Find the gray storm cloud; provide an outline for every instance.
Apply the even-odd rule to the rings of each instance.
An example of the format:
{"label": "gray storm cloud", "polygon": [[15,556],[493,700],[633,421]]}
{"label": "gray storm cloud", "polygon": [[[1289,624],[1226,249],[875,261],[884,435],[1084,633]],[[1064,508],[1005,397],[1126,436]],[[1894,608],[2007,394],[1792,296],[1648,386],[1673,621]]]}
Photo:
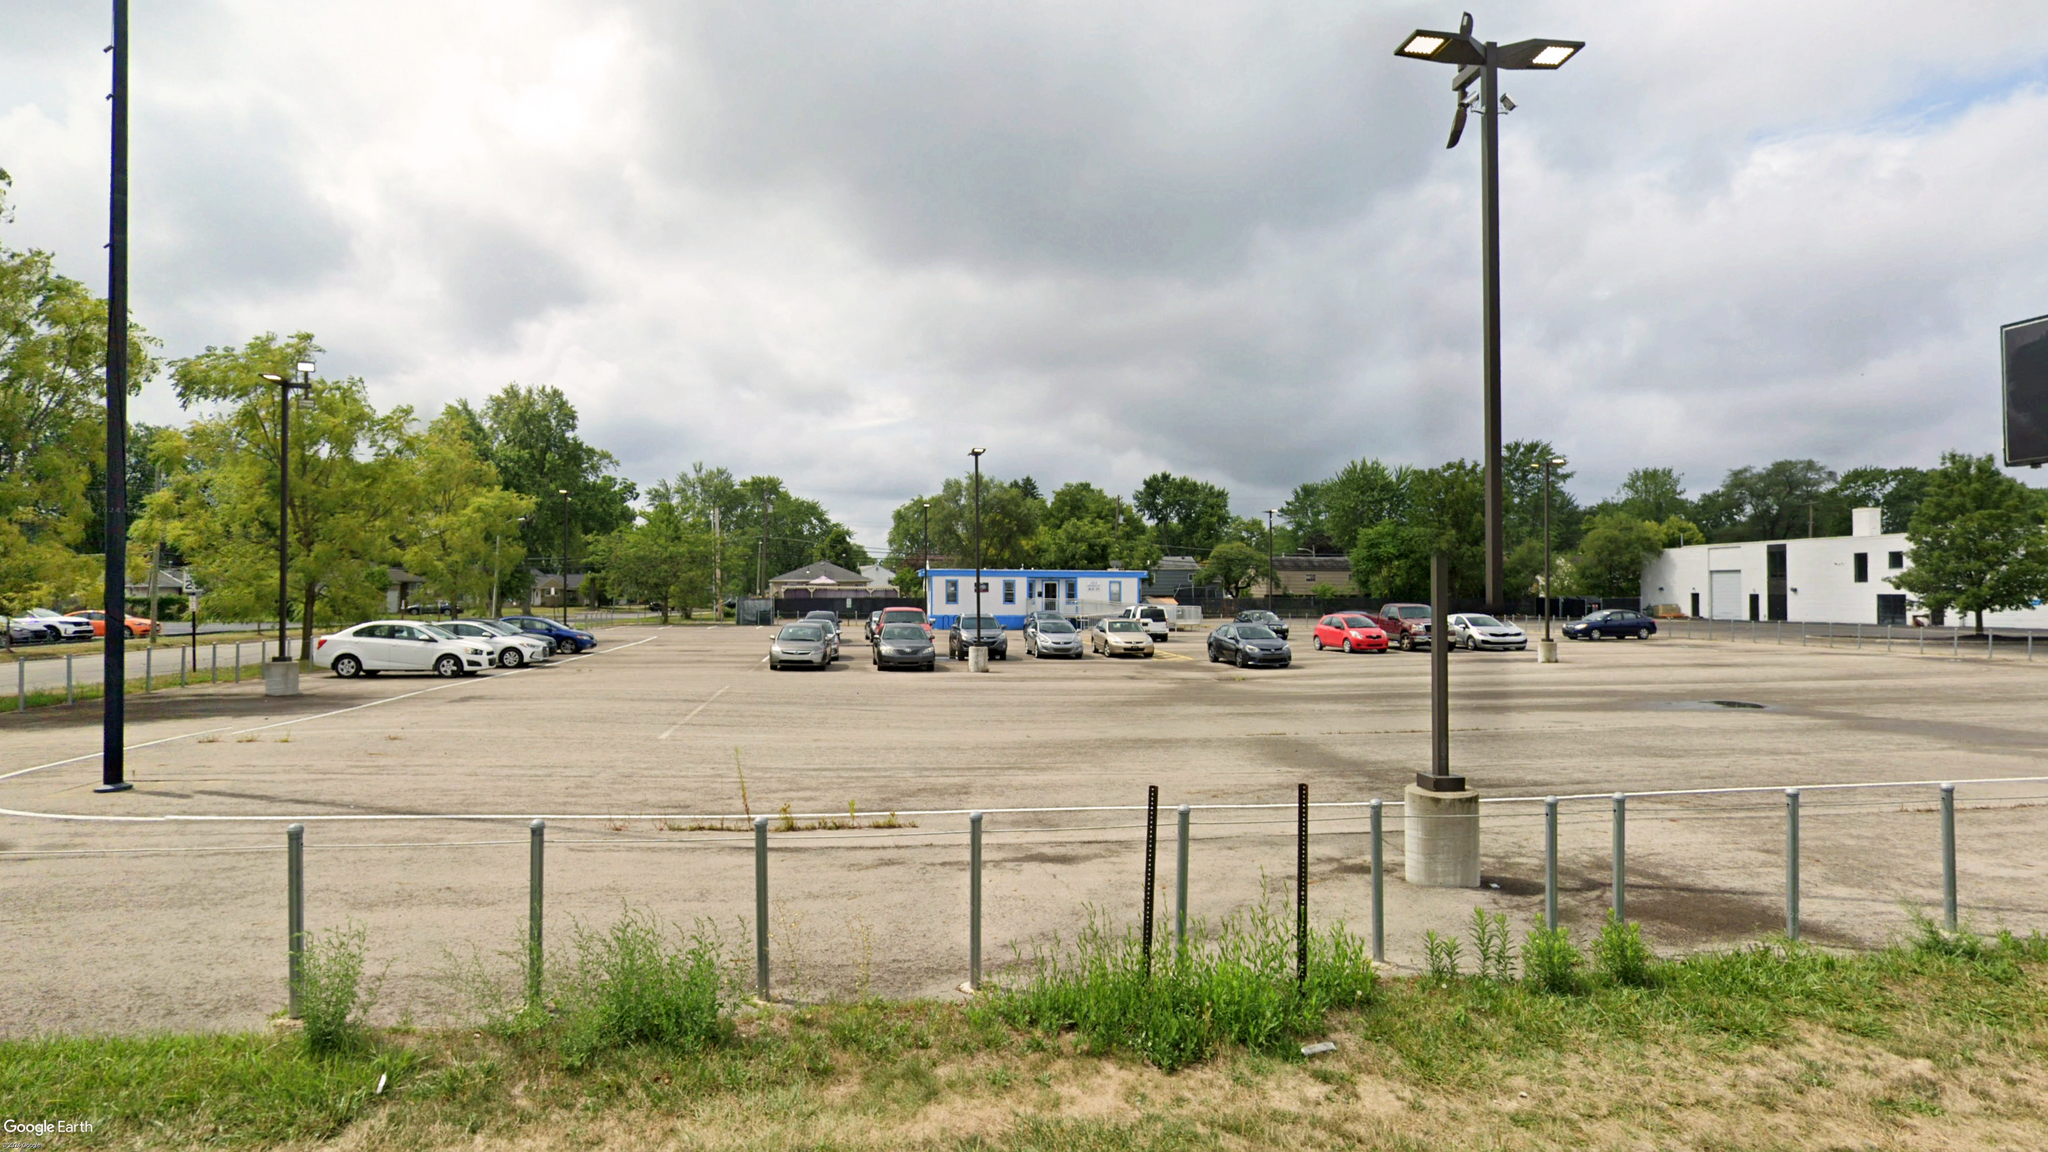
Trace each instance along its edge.
{"label": "gray storm cloud", "polygon": [[[381,399],[428,409],[517,380],[561,385],[582,408],[586,430],[645,482],[702,459],[785,476],[878,542],[890,507],[960,469],[971,440],[997,473],[1128,487],[1162,467],[1225,483],[1247,512],[1363,453],[1422,463],[1478,454],[1477,150],[1444,151],[1450,71],[1390,55],[1408,28],[1454,24],[1455,9],[1409,5],[367,3],[323,10],[236,1],[139,11],[136,20],[136,314],[178,355],[268,329],[316,331],[334,372],[363,372]],[[1996,441],[1996,324],[2048,310],[2048,228],[2036,202],[2048,174],[2048,29],[2021,6],[1840,3],[1802,5],[1495,5],[1475,10],[1482,34],[1583,37],[1590,47],[1564,70],[1508,83],[1521,109],[1503,121],[1507,433],[1558,442],[1596,497],[1637,464],[1671,464],[1705,487],[1729,467],[1797,454],[1837,463],[1926,463],[1948,446],[1988,452]],[[16,179],[10,245],[53,248],[73,276],[104,278],[104,13],[0,0],[0,162]],[[161,387],[137,405],[143,419],[175,414]]]}

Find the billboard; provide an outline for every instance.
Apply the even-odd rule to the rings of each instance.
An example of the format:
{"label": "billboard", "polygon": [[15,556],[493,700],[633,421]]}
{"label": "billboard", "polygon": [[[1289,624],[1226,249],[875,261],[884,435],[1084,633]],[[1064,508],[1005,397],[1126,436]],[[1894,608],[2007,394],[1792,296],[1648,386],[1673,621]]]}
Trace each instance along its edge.
{"label": "billboard", "polygon": [[2039,465],[2048,461],[2048,315],[2002,326],[2001,338],[2005,447],[2005,465]]}

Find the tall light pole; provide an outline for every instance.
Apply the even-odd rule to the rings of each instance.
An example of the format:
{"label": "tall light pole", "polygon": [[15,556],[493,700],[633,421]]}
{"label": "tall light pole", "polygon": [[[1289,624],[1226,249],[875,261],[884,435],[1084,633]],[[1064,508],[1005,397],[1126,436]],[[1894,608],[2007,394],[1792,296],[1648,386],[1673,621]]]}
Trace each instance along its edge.
{"label": "tall light pole", "polygon": [[920,582],[925,588],[927,602],[929,605],[929,562],[930,558],[929,537],[929,515],[930,501],[921,501],[923,523],[921,544],[922,554],[922,561],[920,573]]}
{"label": "tall light pole", "polygon": [[311,374],[316,366],[310,362],[300,361],[295,366],[300,379],[296,381],[278,374],[262,373],[262,378],[278,385],[280,390],[279,427],[279,479],[280,485],[278,555],[279,568],[278,603],[279,634],[277,662],[288,662],[288,654],[289,494],[289,451],[290,393],[295,390],[310,392]]}
{"label": "tall light pole", "polygon": [[1397,49],[1395,55],[1459,66],[1452,86],[1459,98],[1447,147],[1458,144],[1474,97],[1468,91],[1475,80],[1480,81],[1479,105],[1482,143],[1482,183],[1484,382],[1486,598],[1489,612],[1500,612],[1504,603],[1504,504],[1502,475],[1498,116],[1516,106],[1498,92],[1497,70],[1557,70],[1584,46],[1583,42],[1539,38],[1503,45],[1473,37],[1471,15],[1465,14],[1458,33],[1416,30]]}
{"label": "tall light pole", "polygon": [[568,557],[570,542],[570,524],[569,491],[565,489],[557,489],[563,500],[562,553],[559,562],[560,578],[561,618],[566,628],[568,620]]}
{"label": "tall light pole", "polygon": [[1274,533],[1273,518],[1278,510],[1264,510],[1268,518],[1268,569],[1267,574],[1268,596],[1268,613],[1272,612],[1274,605],[1274,586],[1278,576],[1275,567]]}
{"label": "tall light pole", "polygon": [[1539,657],[1542,662],[1554,662],[1554,642],[1551,632],[1553,581],[1550,510],[1553,471],[1568,464],[1568,460],[1560,456],[1552,456],[1533,466],[1542,471],[1544,482],[1543,517],[1544,549],[1543,620],[1544,627],[1543,647],[1539,648]]}
{"label": "tall light pole", "polygon": [[981,480],[979,463],[985,449],[977,447],[970,450],[974,468],[974,486],[973,490],[975,525],[974,534],[976,567],[974,584],[975,604],[975,638],[980,640],[982,624],[982,587]]}
{"label": "tall light pole", "polygon": [[765,547],[768,537],[769,521],[774,505],[773,495],[764,495],[762,502],[762,516],[757,558],[757,595],[766,595],[765,573]]}
{"label": "tall light pole", "polygon": [[714,622],[722,622],[723,616],[722,597],[722,525],[721,510],[715,507],[710,510],[714,535],[714,577],[713,592]]}
{"label": "tall light pole", "polygon": [[127,791],[133,786],[125,780],[125,616],[127,506],[126,491],[127,451],[126,401],[128,386],[127,220],[128,216],[128,0],[113,0],[111,103],[112,121],[110,158],[108,330],[106,360],[106,449],[104,498],[105,622],[103,661],[102,783],[94,790],[102,792]]}

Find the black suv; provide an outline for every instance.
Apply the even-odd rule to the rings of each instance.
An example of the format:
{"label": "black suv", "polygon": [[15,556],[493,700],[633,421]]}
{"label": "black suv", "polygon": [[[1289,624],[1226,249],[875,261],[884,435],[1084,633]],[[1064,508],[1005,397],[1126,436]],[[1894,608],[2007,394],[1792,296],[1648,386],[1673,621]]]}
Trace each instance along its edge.
{"label": "black suv", "polygon": [[1246,610],[1238,613],[1234,623],[1245,624],[1260,624],[1272,630],[1275,635],[1284,640],[1289,638],[1288,624],[1276,613],[1264,610]]}

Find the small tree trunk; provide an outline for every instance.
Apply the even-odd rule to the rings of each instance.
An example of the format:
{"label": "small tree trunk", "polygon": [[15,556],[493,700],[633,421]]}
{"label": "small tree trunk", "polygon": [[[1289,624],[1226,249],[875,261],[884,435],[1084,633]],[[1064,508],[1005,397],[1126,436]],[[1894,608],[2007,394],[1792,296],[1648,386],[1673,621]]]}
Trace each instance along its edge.
{"label": "small tree trunk", "polygon": [[1984,634],[1983,617],[1983,610],[1980,609],[1975,612],[1975,633],[1980,636]]}

